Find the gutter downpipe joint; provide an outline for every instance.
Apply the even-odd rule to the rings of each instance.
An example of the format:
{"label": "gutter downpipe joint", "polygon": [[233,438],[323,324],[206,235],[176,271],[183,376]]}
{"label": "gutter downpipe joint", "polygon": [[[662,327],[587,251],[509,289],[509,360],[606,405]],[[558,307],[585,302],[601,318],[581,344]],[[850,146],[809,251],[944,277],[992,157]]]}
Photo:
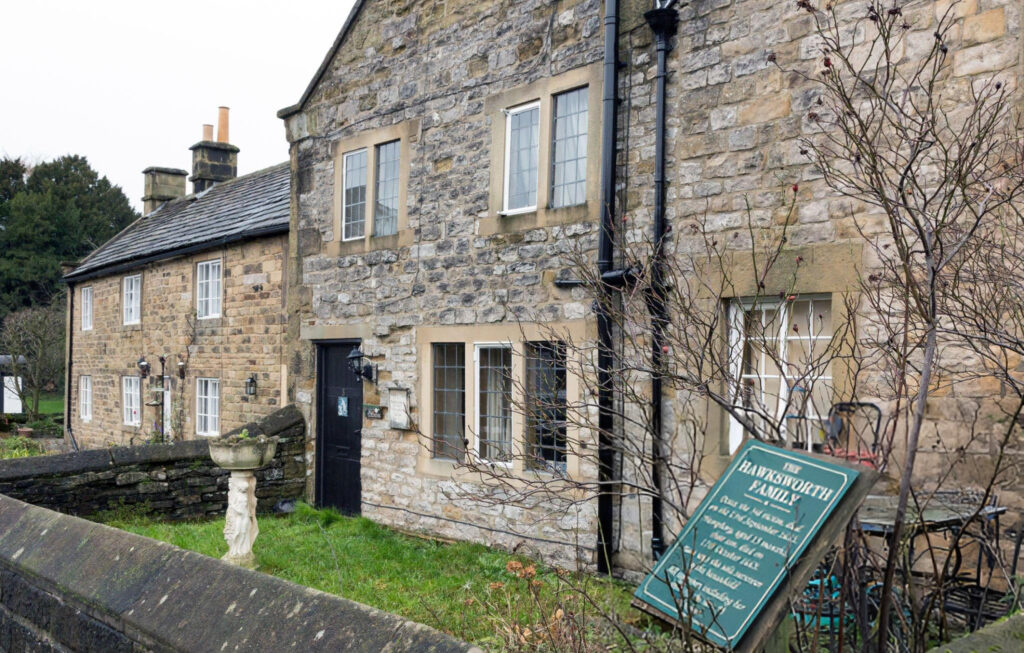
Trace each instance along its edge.
{"label": "gutter downpipe joint", "polygon": [[663,353],[666,341],[665,334],[669,319],[666,307],[666,293],[663,268],[664,244],[666,234],[665,213],[665,152],[667,55],[671,48],[671,37],[675,35],[678,24],[678,12],[671,5],[647,11],[644,15],[656,38],[657,65],[656,80],[655,166],[654,175],[654,244],[651,267],[651,286],[647,295],[651,314],[652,342],[652,378],[651,409],[652,461],[651,473],[653,489],[652,502],[652,529],[651,546],[653,558],[658,560],[665,551],[663,503],[663,489],[661,469],[663,462],[662,438],[663,424],[663,390],[662,383]]}
{"label": "gutter downpipe joint", "polygon": [[[611,318],[608,312],[613,290],[602,281],[600,288],[601,297],[597,303],[599,440],[598,445],[598,497],[597,568],[599,573],[610,574],[612,570],[613,500],[610,487],[614,479],[613,471],[615,458],[612,434],[614,429],[612,368],[614,347]],[[601,217],[597,264],[600,276],[612,269],[613,262],[613,236],[615,211],[617,106],[618,62],[617,52],[618,34],[618,0],[605,0],[604,11],[603,102],[601,178]]]}

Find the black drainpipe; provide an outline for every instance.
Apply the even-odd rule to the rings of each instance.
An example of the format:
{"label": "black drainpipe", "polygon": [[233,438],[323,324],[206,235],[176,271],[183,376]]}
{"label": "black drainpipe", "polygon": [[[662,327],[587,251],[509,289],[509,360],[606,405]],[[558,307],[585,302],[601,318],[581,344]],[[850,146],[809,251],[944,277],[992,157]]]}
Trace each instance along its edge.
{"label": "black drainpipe", "polygon": [[71,404],[72,394],[72,381],[73,337],[75,324],[74,317],[74,286],[73,282],[68,282],[68,316],[66,322],[68,330],[67,338],[66,365],[64,427],[68,436],[74,452],[79,450],[71,425],[72,408]]}
{"label": "black drainpipe", "polygon": [[604,19],[604,57],[601,186],[601,221],[598,251],[598,270],[602,277],[601,297],[597,305],[598,347],[599,464],[597,567],[600,573],[611,574],[611,543],[613,531],[613,499],[610,486],[614,479],[613,471],[615,455],[612,434],[614,428],[612,367],[613,363],[613,346],[612,321],[608,313],[608,306],[613,290],[611,286],[603,281],[604,275],[613,269],[613,240],[615,201],[616,163],[617,83],[618,0],[605,0]]}
{"label": "black drainpipe", "polygon": [[663,267],[664,242],[667,231],[665,220],[665,134],[667,55],[671,47],[670,39],[675,34],[678,22],[677,11],[669,5],[645,12],[645,18],[655,35],[657,56],[656,90],[654,230],[654,238],[651,268],[651,287],[647,296],[652,322],[652,380],[651,407],[652,459],[651,473],[653,489],[652,506],[652,531],[651,546],[654,559],[660,558],[665,549],[661,469],[663,457],[662,444],[663,419],[662,410],[663,391],[662,384],[663,355],[666,344],[665,333],[669,318],[666,308],[666,292]]}

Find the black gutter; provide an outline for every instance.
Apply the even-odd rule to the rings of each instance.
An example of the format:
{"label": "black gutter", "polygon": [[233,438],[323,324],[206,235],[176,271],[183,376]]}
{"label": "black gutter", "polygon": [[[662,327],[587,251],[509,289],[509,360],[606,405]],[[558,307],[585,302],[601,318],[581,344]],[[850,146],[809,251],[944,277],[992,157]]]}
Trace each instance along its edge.
{"label": "black gutter", "polygon": [[73,345],[75,324],[74,315],[74,287],[73,283],[68,283],[68,313],[66,321],[68,331],[67,335],[66,358],[66,365],[64,427],[74,451],[79,450],[71,425],[72,406],[73,352]]}
{"label": "black gutter", "polygon": [[289,224],[256,229],[215,239],[143,256],[130,257],[122,262],[108,265],[80,274],[73,272],[63,277],[70,287],[72,281],[80,282],[100,277],[128,271],[142,266],[149,263],[194,253],[256,238],[289,233]]}
{"label": "black gutter", "polygon": [[644,16],[655,35],[657,52],[655,150],[654,238],[651,268],[651,284],[648,301],[652,324],[651,432],[652,436],[652,531],[651,546],[655,561],[665,552],[662,479],[663,449],[662,435],[663,427],[663,356],[667,340],[665,335],[669,319],[666,307],[666,293],[663,265],[665,238],[667,232],[665,220],[665,134],[667,55],[671,48],[670,38],[677,32],[678,14],[674,8],[667,6],[646,12]]}
{"label": "black gutter", "polygon": [[[612,570],[611,562],[614,512],[613,497],[610,490],[614,477],[614,444],[612,436],[614,427],[612,366],[614,345],[609,307],[613,290],[602,280],[600,289],[602,296],[597,303],[598,351],[598,404],[599,408],[598,477],[599,482],[598,501],[597,568],[600,573],[610,574]],[[618,65],[617,51],[618,33],[618,0],[605,0],[604,26],[602,153],[601,176],[601,218],[597,266],[602,277],[612,269],[616,166],[617,150],[616,146]]]}

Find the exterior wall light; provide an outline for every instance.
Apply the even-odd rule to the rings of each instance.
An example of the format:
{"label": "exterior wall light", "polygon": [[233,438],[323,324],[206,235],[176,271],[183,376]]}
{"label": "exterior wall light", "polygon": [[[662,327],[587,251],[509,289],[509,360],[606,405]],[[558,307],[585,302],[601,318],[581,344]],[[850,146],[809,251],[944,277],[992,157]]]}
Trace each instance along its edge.
{"label": "exterior wall light", "polygon": [[140,378],[147,378],[149,374],[150,368],[150,364],[146,361],[144,356],[138,360],[137,366],[140,372]]}
{"label": "exterior wall light", "polygon": [[253,373],[245,382],[245,394],[248,396],[255,396],[257,391],[257,380]]}
{"label": "exterior wall light", "polygon": [[347,359],[351,368],[357,379],[365,379],[373,383],[377,383],[377,366],[374,364],[362,362],[365,357],[361,350],[357,347],[348,355]]}

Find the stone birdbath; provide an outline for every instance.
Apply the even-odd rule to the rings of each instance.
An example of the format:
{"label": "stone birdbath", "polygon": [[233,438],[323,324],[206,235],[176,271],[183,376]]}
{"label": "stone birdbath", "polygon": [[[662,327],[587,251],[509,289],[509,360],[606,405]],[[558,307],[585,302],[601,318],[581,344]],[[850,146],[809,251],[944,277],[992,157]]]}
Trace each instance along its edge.
{"label": "stone birdbath", "polygon": [[254,471],[267,465],[275,455],[278,438],[262,435],[250,435],[248,429],[241,430],[209,441],[209,450],[213,462],[222,468],[230,471],[227,507],[224,536],[230,550],[221,558],[228,562],[252,569],[257,567],[252,547],[259,531],[256,516],[257,499],[255,495],[256,481]]}

